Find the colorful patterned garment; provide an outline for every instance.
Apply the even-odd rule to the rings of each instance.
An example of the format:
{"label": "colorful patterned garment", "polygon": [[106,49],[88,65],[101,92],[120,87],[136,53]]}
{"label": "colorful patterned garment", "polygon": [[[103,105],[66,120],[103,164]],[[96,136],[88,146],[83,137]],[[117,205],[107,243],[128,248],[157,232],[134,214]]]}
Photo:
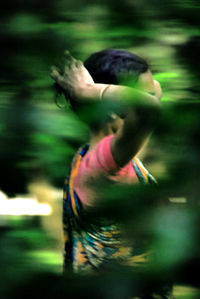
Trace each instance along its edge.
{"label": "colorful patterned garment", "polygon": [[[81,202],[74,189],[74,184],[73,180],[77,173],[82,159],[88,150],[89,145],[84,145],[78,152],[73,161],[69,175],[66,179],[64,185],[63,208],[64,249],[64,270],[69,270],[70,268],[73,272],[94,271],[106,267],[113,261],[118,261],[128,265],[135,265],[135,266],[144,264],[147,260],[148,254],[142,254],[131,248],[123,245],[119,228],[115,224],[109,225],[102,224],[100,225],[90,224],[92,225],[83,227],[84,219],[83,221],[84,210]],[[138,158],[133,158],[132,163],[140,183],[144,184],[147,183],[154,184],[157,182],[144,167]]]}

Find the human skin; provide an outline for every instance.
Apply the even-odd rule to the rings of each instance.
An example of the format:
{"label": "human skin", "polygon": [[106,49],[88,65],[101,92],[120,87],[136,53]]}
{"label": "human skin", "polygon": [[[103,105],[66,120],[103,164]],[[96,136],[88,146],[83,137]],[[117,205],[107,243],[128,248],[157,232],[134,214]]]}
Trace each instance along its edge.
{"label": "human skin", "polygon": [[[133,88],[121,85],[111,85],[96,83],[93,80],[91,76],[81,61],[77,60],[68,53],[70,52],[65,52],[66,62],[64,69],[62,73],[55,67],[52,67],[51,76],[59,86],[63,89],[64,93],[68,94],[73,100],[81,103],[103,101],[118,101],[122,106],[126,104],[127,114],[123,120],[115,114],[112,122],[105,124],[104,128],[95,134],[91,131],[90,145],[90,149],[94,147],[96,143],[109,134],[115,133],[111,143],[111,148],[113,156],[117,164],[122,168],[139,151],[153,130],[161,108],[160,101],[162,94],[159,82],[155,81],[150,70],[144,73],[139,76],[137,85]],[[104,90],[102,98],[99,96]]]}

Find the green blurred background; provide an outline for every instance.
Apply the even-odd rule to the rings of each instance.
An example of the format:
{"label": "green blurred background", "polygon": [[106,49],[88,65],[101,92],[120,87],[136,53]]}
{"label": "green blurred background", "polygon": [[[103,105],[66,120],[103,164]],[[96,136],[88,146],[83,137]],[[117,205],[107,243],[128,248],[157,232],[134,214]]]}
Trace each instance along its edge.
{"label": "green blurred background", "polygon": [[[76,299],[75,290],[79,284],[81,294],[85,294],[89,298],[88,289],[92,288],[93,294],[91,298],[95,298],[97,286],[111,284],[114,293],[104,287],[100,298],[126,298],[133,278],[130,274],[124,275],[128,279],[112,276],[91,286],[91,281],[78,277],[61,278],[62,268],[62,238],[61,223],[62,189],[64,178],[70,166],[70,162],[77,148],[88,140],[89,129],[71,111],[64,98],[59,99],[60,108],[54,103],[55,93],[52,80],[49,75],[50,66],[60,63],[64,50],[68,49],[77,59],[84,60],[92,53],[107,48],[116,48],[129,50],[144,57],[149,63],[156,79],[160,82],[163,89],[163,113],[158,126],[149,143],[140,155],[145,165],[160,182],[156,193],[148,193],[151,202],[161,198],[169,199],[170,205],[149,204],[147,209],[144,202],[138,208],[140,217],[133,218],[130,212],[123,218],[129,235],[132,228],[136,227],[151,239],[151,245],[157,252],[156,262],[151,270],[156,281],[161,276],[171,277],[178,298],[200,298],[197,289],[199,282],[194,270],[199,269],[199,189],[200,180],[199,169],[200,160],[199,105],[200,87],[199,83],[200,19],[200,4],[198,0],[117,0],[98,1],[82,0],[39,1],[7,0],[1,9],[0,136],[0,157],[1,163],[0,184],[0,234],[1,267],[0,272],[0,298],[23,298],[30,292],[34,298],[57,295]],[[40,209],[33,215],[28,215],[32,206],[23,212],[24,201],[19,202],[22,197],[27,201],[34,199]],[[117,192],[113,192],[110,202],[114,205]],[[12,200],[18,208],[18,215],[12,209]],[[48,204],[46,212],[40,212],[43,204]],[[121,209],[120,202],[116,209]],[[185,286],[194,287],[189,290]],[[43,291],[35,291],[40,287]]]}

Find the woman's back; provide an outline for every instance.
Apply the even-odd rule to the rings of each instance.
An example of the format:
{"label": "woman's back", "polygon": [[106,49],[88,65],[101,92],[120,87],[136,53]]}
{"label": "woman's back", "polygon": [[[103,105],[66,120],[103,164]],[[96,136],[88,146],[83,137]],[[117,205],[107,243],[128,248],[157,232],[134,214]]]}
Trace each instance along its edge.
{"label": "woman's back", "polygon": [[[90,152],[88,145],[83,146],[77,153],[73,161],[69,176],[65,183],[64,188],[63,216],[64,224],[64,238],[65,242],[64,259],[64,266],[67,268],[72,267],[75,272],[97,270],[100,268],[109,268],[109,264],[114,261],[129,265],[137,265],[146,262],[147,254],[140,248],[133,248],[127,245],[121,234],[119,226],[115,223],[108,223],[108,221],[100,219],[94,223],[89,223],[87,216],[87,209],[95,205],[101,195],[97,193],[100,187],[97,180],[101,177],[107,178],[115,184],[124,183],[132,184],[145,183],[154,183],[153,178],[143,166],[139,160],[135,158],[122,168],[117,166],[112,156],[111,149],[111,140],[113,135],[104,137]],[[95,182],[96,188],[92,188],[91,181]]]}

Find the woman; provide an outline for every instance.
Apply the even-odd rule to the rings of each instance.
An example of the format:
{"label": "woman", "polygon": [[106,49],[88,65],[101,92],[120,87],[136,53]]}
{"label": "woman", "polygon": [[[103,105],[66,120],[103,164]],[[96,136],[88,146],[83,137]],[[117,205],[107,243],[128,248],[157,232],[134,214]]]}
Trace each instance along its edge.
{"label": "woman", "polygon": [[161,97],[161,91],[160,84],[154,80],[152,74],[146,61],[134,54],[123,50],[107,49],[91,55],[84,64],[71,56],[69,52],[65,52],[66,62],[65,69],[61,71],[52,66],[51,76],[60,87],[66,96],[71,99],[71,104],[76,112],[86,105],[95,106],[96,103],[109,103],[110,107],[105,117],[102,115],[90,125],[91,131],[89,143],[80,149],[74,158],[69,176],[65,181],[64,190],[63,213],[65,243],[64,256],[64,264],[66,268],[72,267],[74,272],[93,271],[109,268],[113,261],[119,261],[123,264],[137,265],[146,261],[147,254],[136,254],[133,249],[122,242],[120,231],[117,225],[99,222],[99,224],[84,225],[84,215],[88,208],[95,205],[98,200],[98,196],[88,183],[92,178],[97,180],[104,177],[116,183],[129,183],[134,184],[154,181],[152,177],[136,157],[138,153],[152,132],[161,109],[160,101]]}

